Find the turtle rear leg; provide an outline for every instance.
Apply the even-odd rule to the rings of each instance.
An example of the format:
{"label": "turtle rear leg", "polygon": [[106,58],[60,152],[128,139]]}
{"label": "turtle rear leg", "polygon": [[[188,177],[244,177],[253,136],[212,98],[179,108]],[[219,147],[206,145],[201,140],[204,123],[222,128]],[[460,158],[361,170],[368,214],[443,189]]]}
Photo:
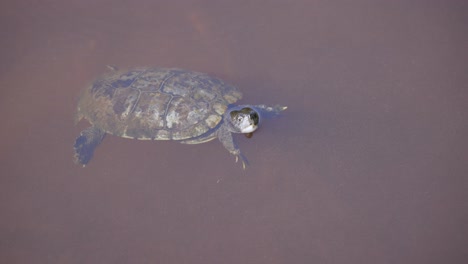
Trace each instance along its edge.
{"label": "turtle rear leg", "polygon": [[104,131],[93,126],[88,128],[81,132],[80,136],[76,140],[74,145],[75,155],[75,163],[83,165],[83,167],[90,161],[93,155],[95,149],[100,143],[103,139],[106,133]]}

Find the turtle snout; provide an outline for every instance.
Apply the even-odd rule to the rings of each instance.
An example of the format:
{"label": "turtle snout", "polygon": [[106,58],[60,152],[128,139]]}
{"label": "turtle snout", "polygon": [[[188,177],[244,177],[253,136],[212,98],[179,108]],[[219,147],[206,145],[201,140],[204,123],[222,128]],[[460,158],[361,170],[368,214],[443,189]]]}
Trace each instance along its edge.
{"label": "turtle snout", "polygon": [[250,116],[250,120],[252,121],[254,125],[258,125],[259,121],[259,116],[257,112],[253,111],[252,111],[249,116]]}

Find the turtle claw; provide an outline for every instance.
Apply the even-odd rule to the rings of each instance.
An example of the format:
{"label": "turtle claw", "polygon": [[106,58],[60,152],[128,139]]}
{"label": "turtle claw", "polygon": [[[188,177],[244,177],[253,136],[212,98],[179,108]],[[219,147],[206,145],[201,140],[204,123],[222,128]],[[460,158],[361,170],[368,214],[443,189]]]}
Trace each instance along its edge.
{"label": "turtle claw", "polygon": [[240,154],[239,154],[235,156],[236,158],[236,162],[237,164],[240,158],[241,163],[242,161],[242,166],[244,170],[245,170],[248,165],[249,165],[248,161],[245,157],[244,155]]}

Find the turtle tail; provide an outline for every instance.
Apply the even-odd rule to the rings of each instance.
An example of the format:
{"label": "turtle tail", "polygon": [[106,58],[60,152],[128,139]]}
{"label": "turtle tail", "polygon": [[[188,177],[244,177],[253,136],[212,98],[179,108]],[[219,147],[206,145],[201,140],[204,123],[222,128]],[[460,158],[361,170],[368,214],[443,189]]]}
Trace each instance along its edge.
{"label": "turtle tail", "polygon": [[85,130],[81,132],[80,136],[76,140],[74,145],[75,155],[75,163],[83,165],[83,167],[90,161],[93,155],[95,149],[100,143],[103,139],[105,135],[104,131],[95,127],[90,127]]}

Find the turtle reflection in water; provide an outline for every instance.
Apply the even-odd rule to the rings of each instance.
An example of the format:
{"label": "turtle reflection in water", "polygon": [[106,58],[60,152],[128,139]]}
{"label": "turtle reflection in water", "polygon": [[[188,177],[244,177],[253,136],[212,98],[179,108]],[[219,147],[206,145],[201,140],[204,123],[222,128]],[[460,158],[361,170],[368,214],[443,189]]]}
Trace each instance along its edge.
{"label": "turtle reflection in water", "polygon": [[274,116],[287,108],[283,106],[249,105],[234,105],[242,96],[241,92],[236,88],[220,80],[201,73],[179,69],[151,68],[141,68],[128,71],[114,71],[94,82],[82,95],[79,102],[77,112],[77,122],[83,118],[87,119],[92,126],[81,132],[74,145],[76,162],[85,166],[91,159],[95,149],[100,143],[106,134],[127,138],[143,140],[175,140],[187,144],[195,144],[207,142],[216,138],[221,142],[228,151],[242,161],[244,170],[247,161],[240,151],[233,139],[232,133],[243,133],[249,136],[257,129],[260,121],[263,117]]}

